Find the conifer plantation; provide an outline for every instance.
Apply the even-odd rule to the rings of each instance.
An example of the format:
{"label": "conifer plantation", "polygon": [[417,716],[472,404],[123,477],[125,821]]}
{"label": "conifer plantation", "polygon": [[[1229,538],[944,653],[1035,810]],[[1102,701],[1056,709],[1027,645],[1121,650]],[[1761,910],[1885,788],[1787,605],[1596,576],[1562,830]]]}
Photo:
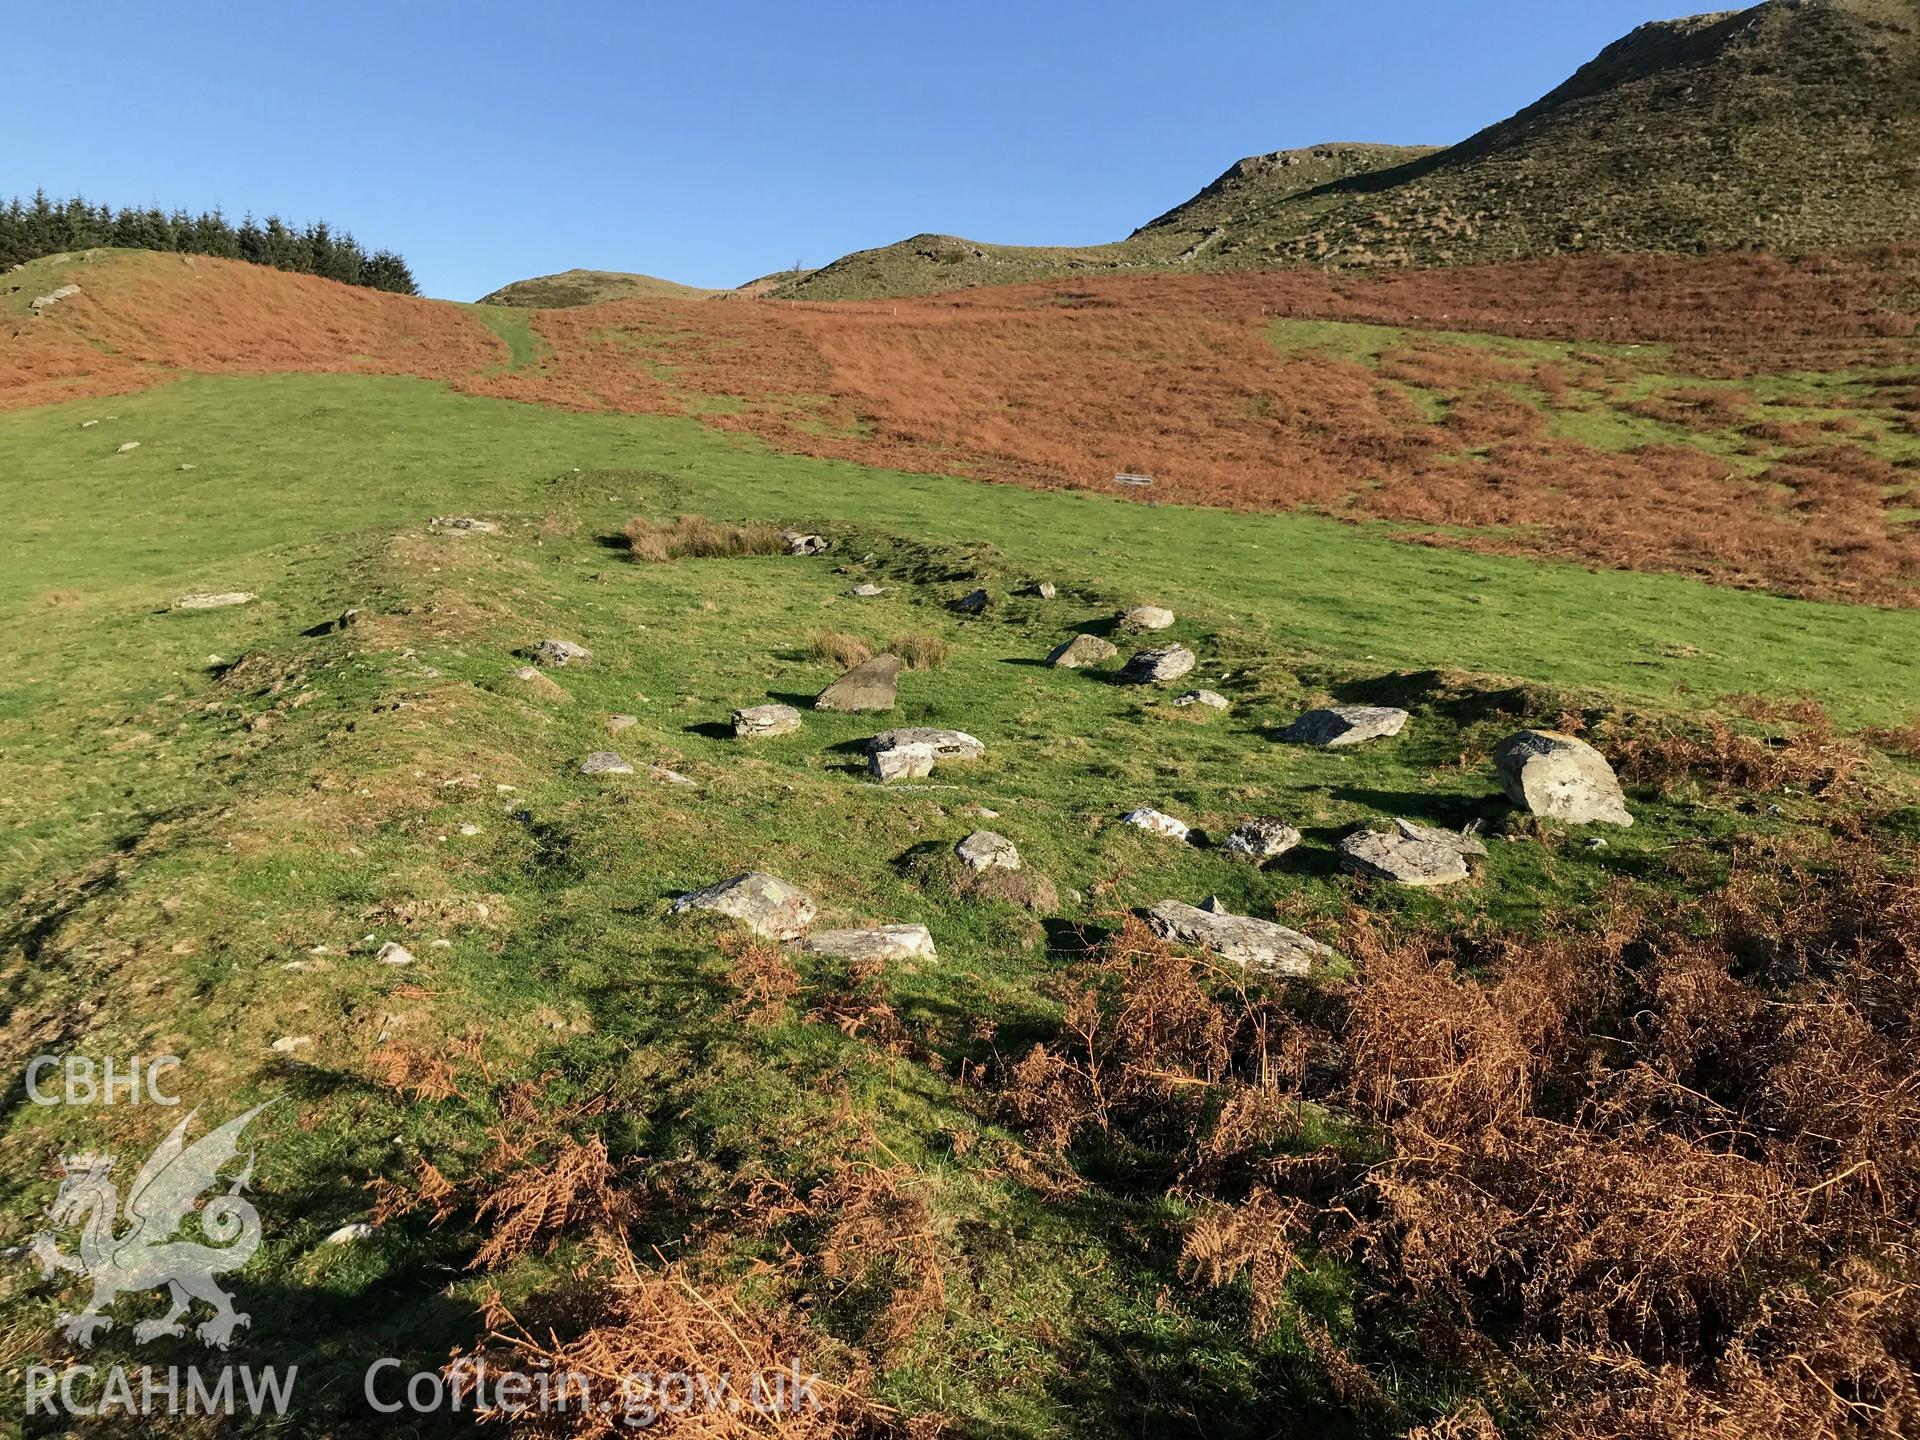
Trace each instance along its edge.
{"label": "conifer plantation", "polygon": [[419,289],[403,257],[390,250],[367,251],[350,233],[318,220],[298,229],[273,214],[258,223],[249,212],[236,228],[218,208],[194,215],[183,209],[113,207],[78,196],[57,203],[39,189],[28,202],[14,196],[0,211],[0,269],[52,254],[107,246],[217,256],[401,294],[416,295]]}

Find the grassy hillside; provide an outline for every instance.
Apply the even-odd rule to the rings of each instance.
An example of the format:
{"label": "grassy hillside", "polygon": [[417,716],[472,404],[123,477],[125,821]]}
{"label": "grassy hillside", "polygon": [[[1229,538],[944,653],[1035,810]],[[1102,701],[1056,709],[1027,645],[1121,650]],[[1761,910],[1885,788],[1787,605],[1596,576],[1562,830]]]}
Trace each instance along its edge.
{"label": "grassy hillside", "polygon": [[[1608,1220],[1644,1244],[1696,1243],[1703,1212],[1672,1199],[1704,1167],[1734,1239],[1673,1279],[1625,1240],[1616,1279],[1543,1272],[1570,1318],[1634,1276],[1661,1309],[1710,1292],[1726,1327],[1791,1326],[1791,1352],[1717,1379],[1679,1311],[1616,1345],[1700,1362],[1682,1396],[1720,1407],[1763,1380],[1808,1407],[1845,1376],[1809,1341],[1819,1316],[1779,1317],[1817,1242],[1859,1260],[1831,1305],[1858,1313],[1873,1225],[1901,1226],[1911,1117],[1880,1071],[1906,1009],[1896,989],[1839,1051],[1821,895],[1830,891],[1863,968],[1907,910],[1911,874],[1860,870],[1868,846],[1892,866],[1920,828],[1907,741],[1844,734],[1908,716],[1915,616],[1407,545],[1325,519],[1134,504],[781,455],[690,418],[567,413],[388,376],[218,376],[0,415],[13,544],[0,589],[12,660],[0,680],[0,857],[7,1052],[177,1053],[180,1090],[222,1117],[269,1096],[252,1184],[267,1243],[233,1283],[253,1321],[236,1358],[302,1367],[297,1406],[272,1434],[393,1433],[360,1399],[369,1356],[427,1369],[515,1324],[476,1313],[496,1287],[528,1337],[492,1341],[527,1366],[548,1343],[707,1369],[792,1356],[839,1387],[816,1433],[1104,1435],[1130,1430],[1255,1437],[1279,1428],[1382,1438],[1484,1409],[1524,1431],[1601,1434],[1596,1406],[1637,1404],[1573,1319],[1548,1344],[1499,1298],[1510,1272],[1433,1248],[1433,1272],[1387,1266],[1306,1217],[1346,1209],[1393,1247],[1468,1243],[1449,1185],[1530,1187],[1540,1205],[1499,1237]],[[666,912],[671,895],[755,865],[814,893],[827,923],[920,921],[940,959],[868,967],[781,953]],[[1618,758],[1638,822],[1605,842],[1516,815],[1488,769],[1491,743],[1520,723],[1580,726]],[[1349,958],[1309,981],[1262,984],[1140,947],[1121,926],[1130,906],[1207,894],[1332,940]],[[1846,1106],[1736,1123],[1728,1063],[1682,1051],[1702,995],[1745,1019],[1741,1067],[1843,1065],[1832,1092],[1880,1094],[1872,1175],[1834,1135]],[[1035,663],[1057,642],[1143,600],[1168,604],[1226,713]],[[45,1225],[46,1155],[76,1143],[143,1155],[178,1117],[148,1106],[73,1113],[16,1104],[0,1116],[5,1243]],[[1383,815],[1486,828],[1490,852],[1475,880],[1430,894],[1356,884],[1332,865],[1335,838]],[[808,712],[800,733],[755,746],[727,733],[732,707],[815,694],[850,643],[910,636],[945,660],[907,675],[887,718]],[[627,520],[691,514],[822,530],[829,553],[635,564],[618,541]],[[987,742],[986,758],[895,789],[865,778],[858,742],[886,724],[959,725]],[[1308,840],[1268,872],[1115,823],[1149,803],[1219,835],[1250,813],[1291,817]],[[59,1353],[53,1321],[78,1295],[20,1265],[0,1277],[0,1352],[10,1367]],[[1349,754],[1277,744],[1276,729],[1322,700],[1405,704],[1405,734]],[[1056,890],[956,891],[941,856],[978,824],[1004,831]],[[1114,1091],[1096,1116],[1047,1062],[1098,1012],[1090,1050]],[[594,662],[534,688],[510,673],[547,634],[588,645]],[[1487,1338],[1437,1332],[1427,1277],[1471,1289]],[[197,1344],[131,1345],[132,1302],[91,1362],[188,1363]],[[620,1281],[588,1247],[616,1227],[652,1310],[605,1310]],[[1495,1155],[1556,1157],[1603,1178],[1585,1202],[1545,1172],[1494,1173]],[[1794,922],[1730,912],[1752,885],[1799,886]],[[1222,1225],[1266,1216],[1286,1263],[1241,1254]],[[257,591],[235,610],[169,611],[185,590]],[[1767,1124],[1768,1165],[1726,1151],[1733,1124]],[[582,757],[611,747],[641,773],[583,776]],[[1484,1141],[1435,1151],[1421,1137],[1459,1122]],[[1847,1353],[1902,1354],[1874,1319]],[[485,516],[496,533],[435,531],[446,512]],[[994,601],[978,619],[949,603],[979,585]],[[329,1245],[335,1227],[373,1217],[375,1234]],[[404,969],[374,959],[387,940],[415,955]]]}
{"label": "grassy hillside", "polygon": [[627,299],[693,299],[723,293],[642,274],[581,269],[571,269],[560,273],[512,282],[482,297],[478,303],[530,308],[559,308]]}
{"label": "grassy hillside", "polygon": [[821,299],[873,298],[1109,270],[1254,268],[1307,262],[1344,268],[1477,263],[1582,252],[1709,252],[1761,248],[1797,254],[1903,240],[1920,229],[1920,17],[1910,0],[1771,0],[1754,8],[1647,24],[1617,42],[1534,105],[1458,144],[1433,150],[1337,144],[1245,159],[1196,196],[1118,244],[1071,252],[997,247],[929,236],[847,257],[779,293]]}

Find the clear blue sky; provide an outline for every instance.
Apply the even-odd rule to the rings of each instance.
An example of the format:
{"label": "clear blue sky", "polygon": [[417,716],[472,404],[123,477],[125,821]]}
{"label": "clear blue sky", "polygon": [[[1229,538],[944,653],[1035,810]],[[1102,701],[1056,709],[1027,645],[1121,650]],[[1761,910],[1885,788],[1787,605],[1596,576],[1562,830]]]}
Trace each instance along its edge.
{"label": "clear blue sky", "polygon": [[11,7],[6,82],[0,86],[0,191],[82,192],[95,200],[327,220],[407,256],[427,294],[469,300],[505,281],[577,266],[641,271],[717,287],[929,230],[1006,243],[1089,243],[1115,239],[1194,192],[1242,155],[1333,139],[1450,143],[1538,98],[1610,41],[1643,21],[1687,12],[1685,0],[1350,0],[1346,3],[915,3],[495,3],[491,0],[333,0],[320,4],[95,1]]}

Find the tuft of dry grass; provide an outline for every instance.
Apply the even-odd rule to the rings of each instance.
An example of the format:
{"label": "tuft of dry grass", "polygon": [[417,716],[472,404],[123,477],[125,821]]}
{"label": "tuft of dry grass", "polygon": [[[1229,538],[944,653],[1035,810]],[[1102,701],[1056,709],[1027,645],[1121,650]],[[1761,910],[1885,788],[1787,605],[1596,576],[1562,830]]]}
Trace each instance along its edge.
{"label": "tuft of dry grass", "polygon": [[889,643],[889,651],[901,658],[911,671],[928,671],[941,668],[946,663],[949,648],[942,638],[929,634],[904,634],[893,637]]}
{"label": "tuft of dry grass", "polygon": [[865,663],[874,653],[870,642],[860,636],[828,628],[822,628],[814,633],[809,644],[809,653],[813,659],[846,670]]}
{"label": "tuft of dry grass", "polygon": [[787,554],[788,546],[778,527],[770,523],[735,524],[710,520],[696,515],[685,515],[663,524],[638,515],[625,523],[624,534],[631,558],[640,562],[658,563],[680,558],[723,558]]}

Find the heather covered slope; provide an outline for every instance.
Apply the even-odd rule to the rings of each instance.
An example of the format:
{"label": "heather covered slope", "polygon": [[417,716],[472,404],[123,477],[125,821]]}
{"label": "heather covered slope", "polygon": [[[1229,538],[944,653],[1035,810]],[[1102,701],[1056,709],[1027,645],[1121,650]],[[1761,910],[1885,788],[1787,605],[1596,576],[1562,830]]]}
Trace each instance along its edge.
{"label": "heather covered slope", "polygon": [[780,293],[815,299],[871,298],[1106,271],[1242,269],[1308,263],[1348,268],[1470,264],[1582,252],[1710,252],[1761,249],[1800,254],[1906,240],[1920,230],[1920,18],[1911,0],[1771,0],[1753,8],[1644,25],[1612,45],[1534,105],[1445,149],[1333,144],[1244,159],[1190,200],[1113,245],[1070,251],[1000,247],[947,237],[923,237],[838,260]]}
{"label": "heather covered slope", "polygon": [[[1795,262],[1769,256],[1593,257],[1341,277],[1310,269],[1265,274],[1111,278],[876,305],[777,305],[643,299],[551,310],[447,304],[384,296],[231,262],[112,252],[24,271],[0,350],[0,409],[163,384],[184,373],[295,370],[420,375],[472,393],[573,410],[685,415],[801,453],[911,471],[1116,494],[1115,473],[1144,470],[1155,483],[1118,492],[1138,501],[1319,512],[1428,545],[1685,575],[1799,596],[1910,606],[1920,594],[1920,392],[1915,381],[1920,252],[1893,249]],[[82,289],[36,317],[21,312],[66,276]]]}

